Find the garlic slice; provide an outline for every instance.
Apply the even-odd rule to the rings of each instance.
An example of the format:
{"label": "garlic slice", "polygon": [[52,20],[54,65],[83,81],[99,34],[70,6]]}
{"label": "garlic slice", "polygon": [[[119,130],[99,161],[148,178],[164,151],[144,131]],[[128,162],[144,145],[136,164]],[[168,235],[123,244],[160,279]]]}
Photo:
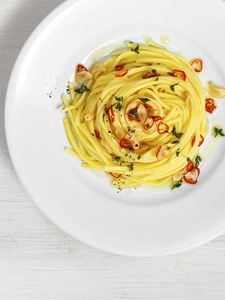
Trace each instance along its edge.
{"label": "garlic slice", "polygon": [[90,68],[90,71],[92,74],[96,72],[106,72],[106,69],[103,63],[99,61],[95,62]]}
{"label": "garlic slice", "polygon": [[93,77],[93,76],[90,72],[86,71],[79,71],[81,72],[76,72],[75,75],[75,80],[77,84],[78,82],[78,84],[86,80],[92,79]]}
{"label": "garlic slice", "polygon": [[116,127],[115,132],[115,134],[118,139],[122,139],[123,138],[125,133],[123,129],[120,127]]}
{"label": "garlic slice", "polygon": [[160,146],[156,154],[156,156],[158,159],[159,160],[165,159],[164,158],[169,156],[170,155],[171,151],[167,144],[163,144],[165,145]]}
{"label": "garlic slice", "polygon": [[140,104],[138,107],[137,111],[138,115],[139,120],[140,118],[141,124],[143,124],[143,123],[146,119],[147,118],[147,114],[146,109],[143,104]]}
{"label": "garlic slice", "polygon": [[132,141],[133,146],[131,147],[136,150],[137,149],[139,149],[139,142],[136,134],[132,133],[130,133],[126,135],[125,138],[127,138],[131,141]]}
{"label": "garlic slice", "polygon": [[209,91],[209,92],[213,97],[217,98],[221,98],[225,97],[225,88],[214,85],[211,81],[208,81]]}

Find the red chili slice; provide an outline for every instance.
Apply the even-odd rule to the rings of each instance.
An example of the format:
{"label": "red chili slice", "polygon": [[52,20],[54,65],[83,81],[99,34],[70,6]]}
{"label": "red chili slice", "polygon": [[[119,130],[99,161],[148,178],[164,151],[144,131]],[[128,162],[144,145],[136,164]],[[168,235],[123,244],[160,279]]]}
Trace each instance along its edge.
{"label": "red chili slice", "polygon": [[204,137],[201,135],[200,134],[200,138],[199,142],[198,147],[200,147],[204,141]]}
{"label": "red chili slice", "polygon": [[181,78],[181,79],[185,81],[186,79],[186,73],[182,70],[175,69],[172,71],[172,75],[175,77]]}
{"label": "red chili slice", "polygon": [[117,65],[114,69],[116,70],[114,71],[119,71],[123,69],[124,67],[124,65]]}
{"label": "red chili slice", "polygon": [[108,107],[106,110],[107,116],[108,114],[109,122],[112,123],[115,121],[115,115],[113,110],[112,107]]}
{"label": "red chili slice", "polygon": [[151,110],[156,111],[156,110],[157,109],[152,106],[146,103],[144,103],[144,107],[147,109]]}
{"label": "red chili slice", "polygon": [[[201,134],[200,137],[198,147],[200,147],[204,141],[204,138]],[[193,147],[196,139],[196,136],[195,135],[192,139],[191,144]]]}
{"label": "red chili slice", "polygon": [[76,70],[78,73],[82,71],[88,71],[88,70],[84,65],[80,64],[78,64]]}
{"label": "red chili slice", "polygon": [[216,108],[217,108],[215,104],[214,99],[210,98],[206,98],[205,101],[205,109],[208,113],[212,114]]}
{"label": "red chili slice", "polygon": [[191,62],[191,66],[194,68],[195,72],[199,73],[200,72],[203,70],[203,63],[201,59],[197,58],[195,60],[194,58]]}
{"label": "red chili slice", "polygon": [[187,173],[192,171],[194,168],[195,167],[193,162],[190,160],[189,160],[185,168],[185,174],[187,174]]}
{"label": "red chili slice", "polygon": [[152,117],[154,120],[154,122],[158,122],[158,121],[162,120],[162,117],[160,116],[152,116]]}
{"label": "red chili slice", "polygon": [[143,123],[143,128],[146,132],[147,131],[150,129],[151,129],[151,128],[154,124],[154,119],[150,116],[148,116]]}
{"label": "red chili slice", "polygon": [[119,143],[120,147],[123,148],[132,148],[133,146],[133,144],[131,140],[126,138],[122,138]]}
{"label": "red chili slice", "polygon": [[158,126],[157,124],[157,129],[159,134],[163,134],[168,133],[169,129],[169,126],[166,124],[162,122],[159,122]]}
{"label": "red chili slice", "polygon": [[109,172],[110,175],[116,179],[118,179],[123,175],[121,174],[111,172]]}
{"label": "red chili slice", "polygon": [[101,139],[100,134],[100,133],[96,128],[94,131],[95,133],[95,137],[96,135],[97,139]]}
{"label": "red chili slice", "polygon": [[200,169],[196,167],[194,167],[191,171],[184,175],[184,179],[187,183],[192,184],[196,184],[198,180],[198,178],[200,174]]}
{"label": "red chili slice", "polygon": [[159,146],[156,153],[156,157],[158,158],[160,152],[162,147],[160,146]]}
{"label": "red chili slice", "polygon": [[126,75],[128,73],[128,69],[126,69],[123,73],[115,75],[117,76],[115,77],[122,77]]}

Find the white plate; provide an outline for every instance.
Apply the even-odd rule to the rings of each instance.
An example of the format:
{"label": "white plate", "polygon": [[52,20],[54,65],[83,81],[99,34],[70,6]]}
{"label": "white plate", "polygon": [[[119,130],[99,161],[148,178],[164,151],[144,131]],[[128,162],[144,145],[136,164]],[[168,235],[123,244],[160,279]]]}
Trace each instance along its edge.
{"label": "white plate", "polygon": [[[160,44],[162,35],[168,36],[170,41],[168,48],[180,52],[188,57],[199,56],[204,60],[206,67],[202,79],[204,83],[208,78],[220,85],[225,85],[225,46],[224,42],[225,22],[225,2],[221,0],[156,0],[84,0],[80,1],[72,0],[64,3],[51,13],[37,28],[30,37],[20,53],[12,73],[8,88],[6,106],[6,132],[8,144],[14,166],[22,183],[31,197],[42,211],[59,227],[77,239],[93,246],[113,253],[136,256],[148,256],[165,255],[186,250],[206,242],[222,233],[225,228],[224,172],[225,164],[225,138],[218,139],[215,151],[204,165],[197,186],[184,185],[175,191],[165,190],[139,189],[119,191],[111,187],[107,180],[100,175],[82,168],[80,162],[64,152],[64,148],[68,143],[62,123],[63,114],[59,111],[62,106],[60,97],[73,73],[75,65],[80,62],[84,62],[99,48],[129,40],[140,42],[142,36],[150,36]],[[220,100],[218,110],[214,117],[225,129],[225,100]]]}

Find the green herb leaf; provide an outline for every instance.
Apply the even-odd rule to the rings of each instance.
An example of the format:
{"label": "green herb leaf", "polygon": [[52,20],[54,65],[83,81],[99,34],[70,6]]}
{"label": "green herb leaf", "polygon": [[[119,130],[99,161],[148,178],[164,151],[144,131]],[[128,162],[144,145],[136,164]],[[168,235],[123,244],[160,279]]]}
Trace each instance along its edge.
{"label": "green herb leaf", "polygon": [[115,98],[117,101],[122,102],[123,101],[123,97],[119,97],[115,96]]}
{"label": "green herb leaf", "polygon": [[156,75],[160,75],[157,71],[156,69],[152,69],[152,73]]}
{"label": "green herb leaf", "polygon": [[214,137],[217,137],[219,135],[224,137],[225,135],[222,128],[213,127],[214,133]]}
{"label": "green herb leaf", "polygon": [[175,87],[175,86],[179,84],[180,83],[178,83],[171,85],[170,88],[174,93]]}
{"label": "green herb leaf", "polygon": [[172,144],[177,144],[181,141],[177,140],[175,140],[170,143]]}
{"label": "green herb leaf", "polygon": [[116,157],[113,157],[113,160],[119,163],[120,163],[120,159],[122,159],[118,156],[114,156]]}
{"label": "green herb leaf", "polygon": [[172,132],[172,133],[176,138],[180,139],[183,134],[181,131],[181,133],[177,133],[176,131],[176,127],[173,127]]}
{"label": "green herb leaf", "polygon": [[178,157],[180,153],[179,149],[180,151],[180,148],[178,148],[176,152],[176,156]]}
{"label": "green herb leaf", "polygon": [[140,100],[144,103],[147,103],[145,102],[150,101],[150,99],[148,98],[137,98]]}
{"label": "green herb leaf", "polygon": [[133,171],[133,164],[132,162],[129,166],[128,164],[129,171]]}
{"label": "green herb leaf", "polygon": [[171,187],[172,190],[181,186],[183,181],[182,179],[178,181]]}
{"label": "green herb leaf", "polygon": [[199,167],[202,161],[201,157],[198,155],[195,159],[195,167]]}
{"label": "green herb leaf", "polygon": [[139,46],[138,44],[135,48],[131,48],[131,51],[136,52],[138,55],[139,53]]}
{"label": "green herb leaf", "polygon": [[131,108],[129,112],[133,117],[137,117],[138,115],[138,113],[136,109],[132,108],[132,110]]}
{"label": "green herb leaf", "polygon": [[87,91],[90,91],[89,87],[88,89],[86,85],[83,84],[79,87],[81,88],[75,89],[75,91],[76,93],[81,94]]}
{"label": "green herb leaf", "polygon": [[117,103],[115,106],[116,110],[121,111],[121,110],[123,106],[122,107],[121,103]]}

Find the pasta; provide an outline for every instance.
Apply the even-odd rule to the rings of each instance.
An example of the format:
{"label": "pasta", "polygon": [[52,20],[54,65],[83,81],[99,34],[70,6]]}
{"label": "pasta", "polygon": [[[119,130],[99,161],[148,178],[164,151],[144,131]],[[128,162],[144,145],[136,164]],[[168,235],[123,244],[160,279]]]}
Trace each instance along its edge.
{"label": "pasta", "polygon": [[75,82],[69,82],[68,93],[63,94],[62,98],[64,106],[63,110],[67,115],[64,119],[64,123],[71,148],[64,149],[69,153],[81,159],[83,167],[95,170],[102,170],[111,176],[113,185],[119,188],[135,187],[141,185],[160,186],[164,185],[179,186],[184,178],[190,183],[196,183],[200,168],[196,164],[200,147],[204,140],[208,128],[205,109],[205,91],[195,69],[192,64],[183,58],[148,39],[145,44],[127,43],[124,49],[115,51],[103,63],[99,61],[95,63],[88,69],[80,64],[76,67]]}

